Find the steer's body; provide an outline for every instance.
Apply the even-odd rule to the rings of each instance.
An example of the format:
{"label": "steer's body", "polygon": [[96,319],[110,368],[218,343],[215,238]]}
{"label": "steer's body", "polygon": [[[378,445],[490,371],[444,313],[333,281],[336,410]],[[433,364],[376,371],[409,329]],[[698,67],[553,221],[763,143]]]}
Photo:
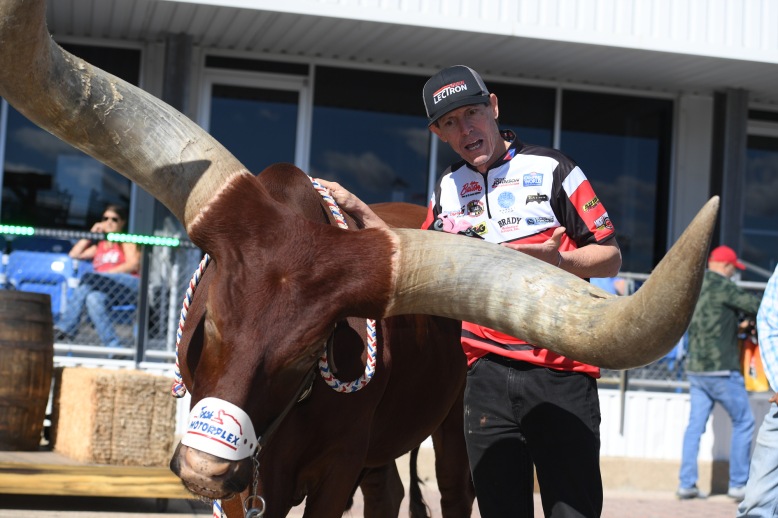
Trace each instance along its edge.
{"label": "steer's body", "polygon": [[[459,346],[460,321],[421,315],[407,315],[385,319],[377,326],[378,350],[376,373],[369,385],[354,393],[339,393],[327,386],[320,375],[315,376],[311,394],[303,402],[294,405],[269,438],[259,457],[259,493],[267,502],[266,518],[282,517],[306,496],[306,517],[336,517],[341,515],[356,484],[361,478],[367,517],[396,517],[403,493],[394,461],[432,434],[435,445],[438,483],[441,490],[444,517],[470,517],[473,499],[462,428],[462,393],[465,375],[465,360]],[[276,165],[263,172],[258,179],[274,197],[304,218],[325,225],[329,224],[327,212],[306,175],[290,165]],[[365,319],[349,319],[338,323],[329,353],[343,382],[358,378],[365,368]],[[205,302],[212,277],[211,270],[206,269],[189,310],[178,352],[185,383],[193,384],[191,372],[196,370],[202,351]],[[426,214],[423,207],[406,204],[384,204],[374,207],[378,214],[394,226],[418,228]],[[232,355],[248,358],[259,337],[247,337],[237,343]],[[225,233],[225,240],[239,242],[242,238],[231,234],[244,233],[244,228],[237,224],[232,231]],[[234,301],[224,300],[216,303],[229,307]],[[317,314],[308,314],[306,319],[316,320]],[[294,325],[307,326],[306,321]]]}

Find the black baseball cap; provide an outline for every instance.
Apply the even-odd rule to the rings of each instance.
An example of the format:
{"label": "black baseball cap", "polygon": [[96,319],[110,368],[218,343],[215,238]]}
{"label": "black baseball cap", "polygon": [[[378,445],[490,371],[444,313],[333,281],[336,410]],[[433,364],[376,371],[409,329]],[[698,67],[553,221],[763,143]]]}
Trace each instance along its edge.
{"label": "black baseball cap", "polygon": [[460,107],[473,104],[488,104],[490,95],[480,75],[472,69],[463,65],[456,65],[444,69],[432,76],[425,84],[423,91],[423,99],[428,119],[428,124],[431,125],[446,113]]}

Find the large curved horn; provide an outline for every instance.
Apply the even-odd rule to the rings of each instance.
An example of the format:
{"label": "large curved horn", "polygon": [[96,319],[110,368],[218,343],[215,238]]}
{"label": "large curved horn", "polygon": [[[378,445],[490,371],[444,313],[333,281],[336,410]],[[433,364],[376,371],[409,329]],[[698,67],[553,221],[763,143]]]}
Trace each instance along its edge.
{"label": "large curved horn", "polygon": [[687,327],[699,295],[710,239],[717,215],[719,199],[714,196],[703,208],[639,290],[631,296],[619,297],[613,296],[572,275],[541,261],[506,248],[459,236],[429,231],[393,230],[400,242],[395,260],[396,289],[385,316],[418,313],[437,315],[475,322],[521,338],[576,360],[610,369],[623,369],[643,366],[663,356],[677,343]]}
{"label": "large curved horn", "polygon": [[45,22],[45,0],[3,0],[0,4],[0,95],[24,115],[43,128],[109,166],[139,185],[167,206],[188,230],[196,216],[229,177],[246,171],[242,164],[203,129],[164,102],[64,51],[50,38]]}

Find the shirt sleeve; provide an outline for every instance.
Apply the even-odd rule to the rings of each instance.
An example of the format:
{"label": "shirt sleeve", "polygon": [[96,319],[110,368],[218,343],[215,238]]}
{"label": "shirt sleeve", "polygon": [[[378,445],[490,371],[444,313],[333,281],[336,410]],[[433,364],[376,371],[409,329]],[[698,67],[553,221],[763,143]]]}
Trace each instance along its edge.
{"label": "shirt sleeve", "polygon": [[423,223],[422,224],[421,229],[426,230],[432,229],[434,223],[437,217],[435,209],[436,204],[435,203],[434,197],[432,198],[428,206],[427,215]]}
{"label": "shirt sleeve", "polygon": [[756,315],[760,305],[760,299],[754,295],[739,287],[733,282],[727,283],[729,288],[725,304],[734,309],[749,315],[754,316]]}
{"label": "shirt sleeve", "polygon": [[581,169],[573,161],[561,162],[557,170],[559,190],[554,195],[556,203],[552,205],[561,224],[566,227],[566,232],[575,242],[578,248],[586,245],[603,243],[615,235],[615,229],[604,206],[595,193],[590,183]]}
{"label": "shirt sleeve", "polygon": [[774,391],[778,391],[778,266],[768,283],[757,314],[757,333],[761,358],[770,386]]}
{"label": "shirt sleeve", "polygon": [[429,202],[428,207],[427,215],[420,229],[426,230],[433,229],[433,226],[441,211],[440,207],[441,191],[441,181],[444,176],[452,170],[448,168],[438,181]]}

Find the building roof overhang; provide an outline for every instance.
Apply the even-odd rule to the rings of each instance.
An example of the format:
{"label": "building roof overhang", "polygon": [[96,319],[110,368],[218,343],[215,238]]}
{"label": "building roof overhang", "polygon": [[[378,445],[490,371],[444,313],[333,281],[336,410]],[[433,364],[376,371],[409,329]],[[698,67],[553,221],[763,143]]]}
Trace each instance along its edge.
{"label": "building roof overhang", "polygon": [[[403,18],[387,15],[388,21],[371,21],[364,18],[379,18],[375,13],[362,17],[342,17],[343,8],[327,10],[324,2],[308,0],[308,4],[322,5],[316,14],[257,8],[279,2],[240,0],[217,2],[193,2],[162,0],[49,0],[48,25],[55,39],[82,38],[144,43],[162,41],[170,34],[188,33],[195,45],[209,51],[227,51],[285,59],[385,68],[398,68],[425,74],[451,64],[467,64],[478,70],[488,81],[502,78],[543,82],[634,89],[674,95],[683,94],[707,95],[728,89],[746,89],[752,103],[778,106],[778,64],[772,59],[778,52],[754,52],[755,59],[747,59],[748,52],[706,51],[704,45],[691,51],[675,52],[666,44],[650,44],[640,49],[640,38],[625,39],[623,45],[603,44],[608,40],[595,38],[560,39],[519,35],[498,25],[494,30],[475,30],[456,22],[439,26],[403,23]],[[299,0],[289,5],[307,3]],[[322,15],[329,12],[340,17]]]}

